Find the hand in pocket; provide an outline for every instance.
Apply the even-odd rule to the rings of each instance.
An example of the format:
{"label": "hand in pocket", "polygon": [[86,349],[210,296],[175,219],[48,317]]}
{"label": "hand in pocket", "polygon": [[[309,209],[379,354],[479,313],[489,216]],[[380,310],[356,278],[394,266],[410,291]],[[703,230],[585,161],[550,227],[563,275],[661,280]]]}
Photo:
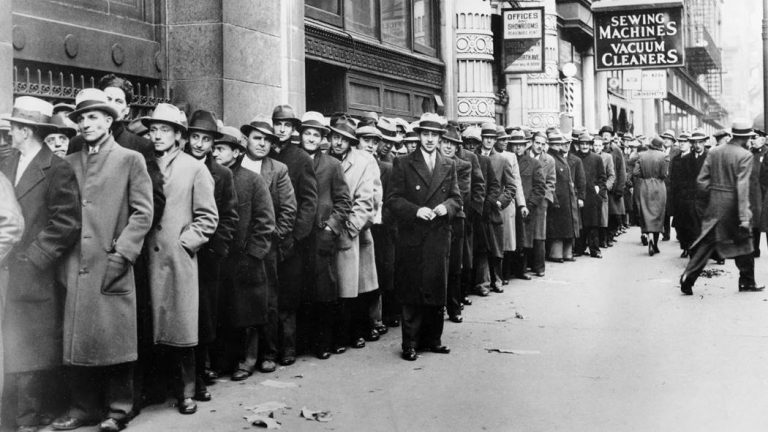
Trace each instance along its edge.
{"label": "hand in pocket", "polygon": [[125,294],[130,292],[130,285],[116,284],[128,271],[131,265],[129,261],[121,255],[114,253],[107,254],[107,264],[104,279],[102,286],[102,293],[107,294]]}

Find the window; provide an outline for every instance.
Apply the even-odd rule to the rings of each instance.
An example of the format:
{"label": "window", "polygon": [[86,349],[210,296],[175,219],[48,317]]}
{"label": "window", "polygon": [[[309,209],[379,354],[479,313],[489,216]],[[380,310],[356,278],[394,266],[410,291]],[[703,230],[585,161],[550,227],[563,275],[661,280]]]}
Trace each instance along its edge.
{"label": "window", "polygon": [[408,42],[409,38],[407,21],[408,23],[409,14],[407,8],[406,0],[381,0],[381,25],[382,41],[406,48],[409,46]]}
{"label": "window", "polygon": [[414,32],[414,40],[416,47],[428,52],[435,49],[435,25],[433,5],[433,0],[415,0],[413,8],[414,14],[413,24]]}
{"label": "window", "polygon": [[379,25],[377,5],[378,1],[374,0],[345,0],[345,6],[344,14],[345,26],[347,30],[373,37],[378,39],[379,33]]}
{"label": "window", "polygon": [[336,26],[342,26],[342,9],[341,0],[305,0],[305,16],[323,21]]}
{"label": "window", "polygon": [[306,0],[306,5],[337,15],[341,15],[341,6],[339,0]]}

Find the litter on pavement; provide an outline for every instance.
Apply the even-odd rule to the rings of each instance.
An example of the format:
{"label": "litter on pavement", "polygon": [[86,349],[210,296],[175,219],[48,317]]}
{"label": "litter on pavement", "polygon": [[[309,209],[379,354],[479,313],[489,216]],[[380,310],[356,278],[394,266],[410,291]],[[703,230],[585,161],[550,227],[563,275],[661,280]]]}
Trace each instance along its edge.
{"label": "litter on pavement", "polygon": [[257,414],[251,416],[243,417],[251,424],[260,427],[268,429],[281,429],[281,423],[275,420],[273,417],[264,415]]}
{"label": "litter on pavement", "polygon": [[516,354],[517,355],[538,355],[542,353],[537,350],[519,350],[500,348],[486,348],[486,351],[490,353]]}
{"label": "litter on pavement", "polygon": [[308,420],[315,420],[321,422],[328,422],[333,419],[331,415],[330,411],[318,411],[310,410],[305,407],[302,407],[300,416]]}

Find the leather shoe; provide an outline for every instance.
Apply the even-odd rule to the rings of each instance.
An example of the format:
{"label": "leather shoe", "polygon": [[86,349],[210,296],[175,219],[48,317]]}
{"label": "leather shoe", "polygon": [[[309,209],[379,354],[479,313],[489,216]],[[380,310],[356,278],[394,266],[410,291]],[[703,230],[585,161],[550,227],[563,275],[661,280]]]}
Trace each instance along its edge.
{"label": "leather shoe", "polygon": [[197,410],[197,405],[192,398],[185,398],[183,399],[179,399],[178,404],[178,409],[181,414],[194,414]]}
{"label": "leather shoe", "polygon": [[315,354],[318,359],[325,360],[329,358],[330,358],[331,354],[329,351],[319,351]]}
{"label": "leather shoe", "polygon": [[465,296],[464,296],[461,301],[462,304],[467,306],[472,305],[472,301],[469,297]]}
{"label": "leather shoe", "polygon": [[99,432],[118,432],[122,430],[126,427],[124,423],[112,418],[108,418],[101,422],[98,427]]}
{"label": "leather shoe", "polygon": [[692,295],[692,292],[693,282],[688,279],[685,274],[682,274],[680,280],[681,290],[683,294],[688,295]]}
{"label": "leather shoe", "polygon": [[439,346],[434,346],[429,348],[429,351],[434,352],[432,353],[449,354],[451,349],[447,346],[443,345],[437,345]]}
{"label": "leather shoe", "polygon": [[385,334],[388,332],[388,328],[386,325],[382,324],[376,324],[374,327],[380,336]]}
{"label": "leather shoe", "polygon": [[648,237],[644,234],[642,234],[641,237],[641,243],[643,246],[647,246],[648,244]]}
{"label": "leather shoe", "polygon": [[259,369],[261,372],[268,373],[274,372],[276,370],[277,366],[275,362],[271,360],[265,360],[261,362]]}
{"label": "leather shoe", "polygon": [[490,293],[490,292],[487,288],[480,286],[482,287],[477,287],[475,290],[475,294],[479,296],[484,297],[488,296]]}
{"label": "leather shoe", "polygon": [[687,249],[683,249],[682,254],[681,252],[680,258],[685,258],[689,257],[689,251]]}
{"label": "leather shoe", "polygon": [[280,363],[283,366],[289,366],[295,363],[296,359],[295,356],[291,355],[286,355],[281,358]]}
{"label": "leather shoe", "polygon": [[404,360],[413,361],[417,360],[417,354],[415,349],[411,348],[403,350],[401,356]]}
{"label": "leather shoe", "polygon": [[494,292],[495,293],[503,293],[504,291],[504,289],[496,285],[491,285],[490,291]]}
{"label": "leather shoe", "polygon": [[400,323],[399,319],[393,318],[389,318],[391,319],[384,319],[384,324],[388,327],[399,327]]}
{"label": "leather shoe", "polygon": [[380,336],[377,330],[372,328],[369,332],[364,335],[365,340],[370,342],[379,340]]}
{"label": "leather shoe", "polygon": [[531,276],[528,275],[523,273],[515,276],[518,279],[527,280],[531,280]]}
{"label": "leather shoe", "polygon": [[590,256],[593,258],[597,258],[601,259],[602,257],[601,253],[598,251],[599,252],[594,252],[590,253]]}
{"label": "leather shoe", "polygon": [[244,369],[239,369],[232,373],[231,378],[232,381],[242,381],[246,379],[252,375],[252,372]]}
{"label": "leather shoe", "polygon": [[205,402],[210,401],[212,400],[212,396],[210,392],[206,390],[200,390],[195,392],[194,399],[197,401],[201,401]]}
{"label": "leather shoe", "polygon": [[546,274],[542,271],[541,271],[534,272],[534,275],[538,277],[544,277],[545,275]]}
{"label": "leather shoe", "polygon": [[765,287],[766,286],[760,286],[753,284],[749,285],[739,285],[739,291],[742,292],[756,292],[763,291]]}
{"label": "leather shoe", "polygon": [[365,347],[365,342],[364,338],[360,337],[353,341],[352,345],[350,345],[354,348],[358,348],[357,349]]}
{"label": "leather shoe", "polygon": [[333,354],[338,354],[336,355],[342,354],[346,352],[346,347],[342,346],[335,346],[333,350]]}
{"label": "leather shoe", "polygon": [[449,315],[449,320],[455,323],[462,323],[463,321],[463,317],[460,315]]}
{"label": "leather shoe", "polygon": [[203,378],[206,384],[209,385],[215,384],[216,380],[219,378],[219,374],[215,371],[211,369],[206,368],[203,373]]}
{"label": "leather shoe", "polygon": [[93,422],[91,422],[77,418],[68,416],[64,416],[56,419],[51,425],[54,430],[73,430],[81,427],[96,424]]}
{"label": "leather shoe", "polygon": [[563,258],[563,262],[575,262],[576,260],[572,257],[570,258]]}

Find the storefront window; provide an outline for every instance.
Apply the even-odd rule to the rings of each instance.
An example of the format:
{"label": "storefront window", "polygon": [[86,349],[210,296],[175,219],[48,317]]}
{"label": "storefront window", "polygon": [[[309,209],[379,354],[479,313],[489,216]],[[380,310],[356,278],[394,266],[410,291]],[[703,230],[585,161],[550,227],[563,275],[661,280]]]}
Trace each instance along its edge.
{"label": "storefront window", "polygon": [[377,7],[377,1],[373,0],[345,0],[344,10],[345,25],[347,30],[373,37],[378,39],[378,30],[379,23]]}
{"label": "storefront window", "polygon": [[413,21],[414,41],[417,46],[421,46],[430,49],[434,49],[435,45],[435,33],[433,4],[432,0],[415,0],[413,7],[414,14]]}
{"label": "storefront window", "polygon": [[407,24],[408,16],[407,4],[406,0],[381,0],[381,23],[382,41],[406,48],[409,48],[408,37],[408,28]]}
{"label": "storefront window", "polygon": [[333,14],[340,15],[340,0],[306,0],[305,3],[307,5]]}

